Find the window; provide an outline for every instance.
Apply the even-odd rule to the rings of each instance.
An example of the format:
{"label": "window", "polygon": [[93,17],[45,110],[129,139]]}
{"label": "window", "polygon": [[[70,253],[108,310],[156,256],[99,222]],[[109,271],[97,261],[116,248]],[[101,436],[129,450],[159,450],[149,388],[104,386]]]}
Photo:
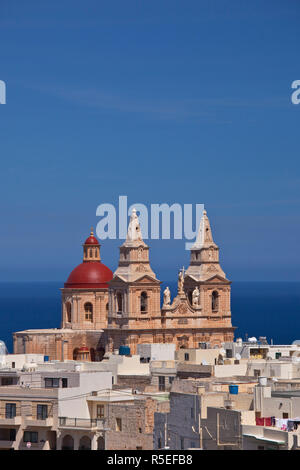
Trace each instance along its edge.
{"label": "window", "polygon": [[282,417],[283,419],[287,419],[289,416],[289,414],[285,412],[283,412]]}
{"label": "window", "polygon": [[68,386],[68,379],[66,378],[62,378],[62,388],[67,388]]}
{"label": "window", "polygon": [[180,446],[181,450],[184,450],[184,438],[180,438]]}
{"label": "window", "polygon": [[165,391],[165,376],[159,376],[159,391]]}
{"label": "window", "polygon": [[59,388],[59,378],[45,378],[45,388]]}
{"label": "window", "polygon": [[38,433],[36,432],[29,431],[25,431],[23,437],[23,442],[39,443],[38,442]]}
{"label": "window", "polygon": [[103,418],[104,418],[104,405],[97,405],[97,417],[98,419]]}
{"label": "window", "polygon": [[93,321],[93,306],[90,302],[86,302],[84,306],[85,314],[85,320],[88,321]]}
{"label": "window", "polygon": [[13,385],[13,378],[11,377],[3,377],[2,380],[2,386]]}
{"label": "window", "polygon": [[69,322],[70,324],[71,320],[71,306],[70,302],[67,302],[66,305],[66,318],[67,322]]}
{"label": "window", "polygon": [[162,447],[162,442],[161,438],[158,438],[158,448],[161,449]]}
{"label": "window", "polygon": [[12,368],[15,368],[15,362],[12,362]]}
{"label": "window", "polygon": [[195,417],[195,410],[193,406],[191,409],[191,418],[194,419]]}
{"label": "window", "polygon": [[5,418],[7,419],[11,419],[15,417],[16,417],[16,404],[14,403],[6,403],[5,408]]}
{"label": "window", "polygon": [[143,313],[147,312],[148,308],[148,297],[146,292],[142,292],[141,295],[140,303],[140,307],[141,313]]}
{"label": "window", "polygon": [[189,353],[185,353],[184,355],[184,359],[185,361],[189,361]]}
{"label": "window", "polygon": [[169,377],[169,384],[172,384],[174,380],[174,377]]}
{"label": "window", "polygon": [[254,377],[259,377],[261,375],[261,371],[257,369],[254,369]]}
{"label": "window", "polygon": [[212,311],[218,311],[219,307],[219,295],[217,291],[213,291],[212,294]]}
{"label": "window", "polygon": [[276,352],[275,354],[275,358],[278,359],[281,357],[281,352]]}
{"label": "window", "polygon": [[226,349],[226,358],[231,358],[233,357],[233,353],[232,349]]}
{"label": "window", "polygon": [[116,418],[116,431],[121,432],[122,430],[122,419],[120,418]]}
{"label": "window", "polygon": [[117,298],[117,313],[122,313],[123,311],[123,297],[121,293],[117,293],[116,300]]}
{"label": "window", "polygon": [[11,441],[15,441],[16,439],[16,429],[9,429],[9,440]]}
{"label": "window", "polygon": [[37,419],[39,420],[43,420],[47,419],[48,415],[48,406],[46,405],[42,405],[38,404],[37,407]]}

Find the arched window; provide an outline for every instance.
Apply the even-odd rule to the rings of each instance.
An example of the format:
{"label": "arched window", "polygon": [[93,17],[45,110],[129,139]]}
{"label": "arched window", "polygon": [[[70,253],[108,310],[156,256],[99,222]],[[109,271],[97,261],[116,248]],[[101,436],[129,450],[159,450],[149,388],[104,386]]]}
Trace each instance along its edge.
{"label": "arched window", "polygon": [[141,294],[140,303],[140,311],[143,313],[147,312],[148,308],[148,297],[146,292],[142,292]]}
{"label": "arched window", "polygon": [[85,320],[88,321],[93,321],[93,307],[92,303],[88,302],[84,305],[85,316]]}
{"label": "arched window", "polygon": [[193,299],[192,301],[193,294],[193,290],[189,290],[188,293],[188,299],[191,305],[193,304]]}
{"label": "arched window", "polygon": [[213,291],[212,294],[212,311],[218,311],[219,305],[219,295],[217,291]]}
{"label": "arched window", "polygon": [[72,320],[71,315],[71,304],[72,303],[68,302],[66,304],[66,321],[70,323],[71,323]]}
{"label": "arched window", "polygon": [[90,248],[89,253],[89,257],[92,258],[93,256],[93,252],[92,248]]}
{"label": "arched window", "polygon": [[123,295],[121,293],[117,293],[116,300],[117,298],[117,313],[123,313]]}

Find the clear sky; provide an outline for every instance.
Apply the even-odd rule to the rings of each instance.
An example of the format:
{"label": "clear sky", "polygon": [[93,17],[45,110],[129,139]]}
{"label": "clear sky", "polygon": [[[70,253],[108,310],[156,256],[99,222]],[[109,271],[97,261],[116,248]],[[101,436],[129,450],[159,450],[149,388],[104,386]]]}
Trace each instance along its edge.
{"label": "clear sky", "polygon": [[[224,270],[232,280],[300,280],[300,217],[300,164],[299,155],[300,105],[291,104],[291,83],[300,78],[299,44],[300,36],[300,2],[296,0],[185,0],[119,0],[56,0],[45,2],[30,0],[0,0],[0,77],[7,85],[7,105],[0,105],[1,207],[0,252],[0,280],[53,280],[64,281],[70,271],[82,258],[81,244],[97,223],[96,208],[101,203],[117,203],[119,195],[127,195],[129,203],[204,203],[208,212]],[[177,268],[188,264],[189,254],[184,248],[185,241],[150,241],[152,266],[161,280],[175,279]],[[119,241],[102,241],[102,260],[113,269],[117,266]]]}

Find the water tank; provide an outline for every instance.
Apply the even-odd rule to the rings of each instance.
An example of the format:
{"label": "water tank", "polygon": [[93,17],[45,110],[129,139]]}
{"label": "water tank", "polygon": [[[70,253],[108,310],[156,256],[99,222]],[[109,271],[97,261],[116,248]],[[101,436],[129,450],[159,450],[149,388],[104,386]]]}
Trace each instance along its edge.
{"label": "water tank", "polygon": [[260,386],[267,386],[267,377],[263,377],[261,376],[259,377],[258,378],[258,382]]}
{"label": "water tank", "polygon": [[125,356],[130,355],[130,347],[128,346],[120,346],[119,349],[119,355],[123,355]]}
{"label": "water tank", "polygon": [[238,393],[238,387],[239,389],[238,385],[234,385],[233,384],[229,385],[229,393],[233,395],[237,395]]}

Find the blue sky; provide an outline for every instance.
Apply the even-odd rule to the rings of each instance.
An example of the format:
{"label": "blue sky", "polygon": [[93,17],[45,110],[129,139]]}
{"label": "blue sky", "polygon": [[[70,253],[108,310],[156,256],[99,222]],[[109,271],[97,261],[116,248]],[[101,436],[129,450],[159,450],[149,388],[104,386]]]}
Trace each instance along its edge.
{"label": "blue sky", "polygon": [[[0,7],[0,78],[7,84],[7,105],[0,105],[1,186],[0,280],[57,280],[63,282],[70,271],[82,258],[81,244],[97,221],[96,208],[101,203],[117,203],[119,195],[127,195],[129,203],[204,203],[211,221],[215,240],[220,245],[222,265],[227,275],[233,280],[300,280],[299,237],[300,177],[299,144],[300,107],[291,103],[291,83],[300,78],[299,45],[300,4],[298,0],[208,1],[93,1],[55,0],[51,2],[2,0]],[[152,266],[161,280],[171,280],[180,266],[188,264],[189,255],[184,248],[185,241],[162,241],[150,241]],[[102,242],[102,260],[113,269],[117,268],[119,240]]]}

